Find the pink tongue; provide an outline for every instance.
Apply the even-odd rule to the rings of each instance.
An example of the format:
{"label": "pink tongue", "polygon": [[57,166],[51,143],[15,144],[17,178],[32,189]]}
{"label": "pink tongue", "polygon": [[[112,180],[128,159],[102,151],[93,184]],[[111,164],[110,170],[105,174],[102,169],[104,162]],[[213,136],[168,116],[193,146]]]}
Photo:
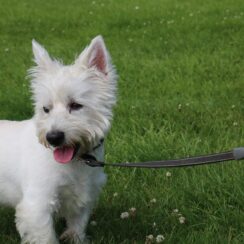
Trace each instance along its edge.
{"label": "pink tongue", "polygon": [[57,162],[62,163],[64,164],[70,162],[72,158],[74,153],[74,148],[72,147],[63,146],[65,147],[56,148],[54,151],[54,157]]}

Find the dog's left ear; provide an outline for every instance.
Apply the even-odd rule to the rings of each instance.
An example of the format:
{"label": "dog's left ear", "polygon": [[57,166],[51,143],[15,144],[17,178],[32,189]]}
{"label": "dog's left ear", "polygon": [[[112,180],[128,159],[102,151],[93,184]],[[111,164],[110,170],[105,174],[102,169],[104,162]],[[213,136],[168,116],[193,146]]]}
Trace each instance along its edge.
{"label": "dog's left ear", "polygon": [[90,44],[79,56],[75,62],[75,64],[87,66],[85,67],[89,68],[95,67],[93,68],[95,68],[102,73],[106,75],[107,75],[110,69],[110,56],[107,50],[104,42],[102,36],[97,36],[92,40]]}

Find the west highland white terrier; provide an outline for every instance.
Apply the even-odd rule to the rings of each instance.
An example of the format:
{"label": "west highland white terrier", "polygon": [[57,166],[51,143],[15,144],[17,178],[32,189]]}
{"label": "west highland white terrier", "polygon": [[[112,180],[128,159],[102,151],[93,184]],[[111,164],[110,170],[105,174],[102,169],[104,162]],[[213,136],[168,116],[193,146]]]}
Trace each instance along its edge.
{"label": "west highland white terrier", "polygon": [[106,176],[101,168],[93,168],[85,164],[80,158],[83,154],[88,153],[94,156],[99,160],[103,160],[104,154],[103,140],[108,132],[112,115],[112,108],[116,101],[116,75],[102,37],[98,36],[92,40],[90,44],[78,57],[72,65],[65,65],[49,56],[48,52],[39,44],[33,40],[32,45],[36,65],[29,71],[35,109],[35,114],[32,119],[23,121],[0,121],[0,202],[16,207],[16,225],[23,243],[40,244],[53,244],[59,242],[54,230],[53,216],[56,212],[66,219],[67,228],[60,238],[75,243],[82,243],[86,241],[85,230],[94,204],[106,180]]}

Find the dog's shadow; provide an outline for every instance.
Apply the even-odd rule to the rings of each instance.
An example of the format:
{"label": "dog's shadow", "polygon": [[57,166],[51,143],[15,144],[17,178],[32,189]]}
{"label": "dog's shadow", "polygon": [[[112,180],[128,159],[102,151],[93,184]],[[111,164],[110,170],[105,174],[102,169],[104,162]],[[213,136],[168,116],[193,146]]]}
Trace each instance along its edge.
{"label": "dog's shadow", "polygon": [[[103,205],[104,204],[97,206],[92,216],[89,224],[87,230],[87,235],[89,235],[91,239],[92,243],[139,243],[137,242],[144,243],[145,241],[144,236],[146,236],[148,230],[148,224],[140,213],[136,213],[132,214],[127,218],[121,218],[121,213],[129,210],[123,208],[120,204],[116,204],[110,205],[111,204]],[[96,226],[92,225],[92,221],[96,221]]]}

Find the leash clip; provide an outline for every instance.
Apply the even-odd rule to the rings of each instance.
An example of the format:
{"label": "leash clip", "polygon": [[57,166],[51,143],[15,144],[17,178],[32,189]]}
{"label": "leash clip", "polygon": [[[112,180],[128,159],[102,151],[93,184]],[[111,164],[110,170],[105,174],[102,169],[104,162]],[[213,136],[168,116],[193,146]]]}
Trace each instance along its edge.
{"label": "leash clip", "polygon": [[91,167],[104,167],[104,163],[92,160],[85,160],[85,164],[86,164]]}
{"label": "leash clip", "polygon": [[92,155],[86,154],[85,153],[82,157],[83,160],[85,164],[86,164],[91,167],[104,167],[105,164],[103,162],[97,161],[97,159]]}

